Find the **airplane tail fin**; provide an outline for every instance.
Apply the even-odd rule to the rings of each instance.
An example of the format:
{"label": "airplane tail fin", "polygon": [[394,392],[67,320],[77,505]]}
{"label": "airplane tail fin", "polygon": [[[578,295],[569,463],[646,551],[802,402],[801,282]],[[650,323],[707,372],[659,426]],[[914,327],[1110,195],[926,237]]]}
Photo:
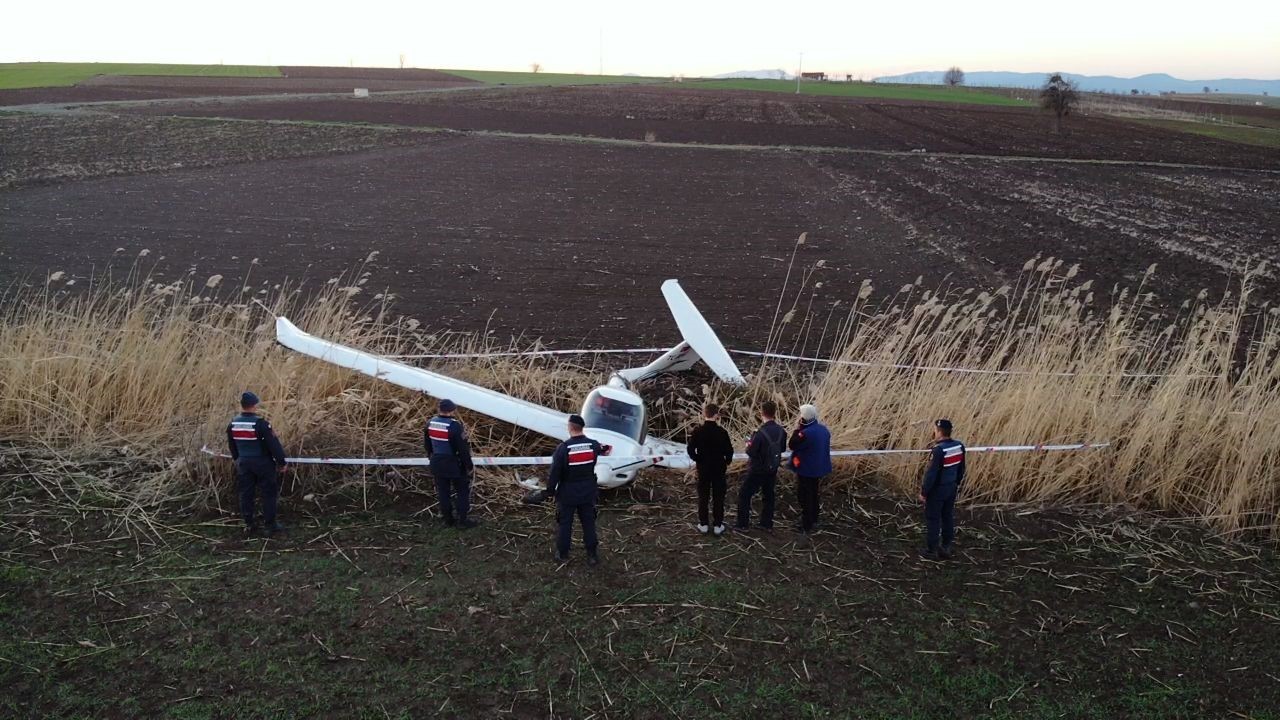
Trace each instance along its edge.
{"label": "airplane tail fin", "polygon": [[683,337],[682,342],[645,367],[622,370],[617,374],[629,382],[641,380],[666,372],[680,372],[688,369],[701,360],[726,383],[744,385],[746,381],[717,336],[680,285],[676,279],[664,281],[661,290]]}

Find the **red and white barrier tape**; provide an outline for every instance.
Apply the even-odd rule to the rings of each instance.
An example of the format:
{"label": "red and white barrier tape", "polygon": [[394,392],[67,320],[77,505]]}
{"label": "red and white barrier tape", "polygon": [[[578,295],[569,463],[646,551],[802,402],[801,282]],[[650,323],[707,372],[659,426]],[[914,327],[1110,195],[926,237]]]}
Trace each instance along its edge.
{"label": "red and white barrier tape", "polygon": [[[1038,375],[1048,377],[1106,377],[1106,373],[1076,373],[1072,372],[1038,373],[1030,371],[981,369],[957,367],[883,363],[825,358],[733,349],[728,349],[729,354],[750,357],[776,359],[853,367],[945,372],[964,374],[1010,376]],[[401,360],[424,359],[475,359],[517,357],[537,357],[587,355],[653,354],[666,352],[670,348],[628,348],[624,349],[574,349],[494,352],[486,353],[454,353],[395,355],[387,357]],[[1217,376],[1206,374],[1178,375],[1171,374],[1121,372],[1120,377],[1137,379],[1144,378],[1184,377],[1191,378],[1212,378]]]}

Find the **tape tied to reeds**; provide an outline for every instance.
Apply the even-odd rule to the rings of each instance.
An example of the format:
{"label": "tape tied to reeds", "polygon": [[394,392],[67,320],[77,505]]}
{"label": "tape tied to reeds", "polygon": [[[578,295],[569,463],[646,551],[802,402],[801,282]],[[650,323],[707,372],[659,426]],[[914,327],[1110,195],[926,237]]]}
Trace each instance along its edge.
{"label": "tape tied to reeds", "polygon": [[[1108,375],[1099,373],[1053,372],[1049,373],[1019,370],[1007,370],[872,362],[734,349],[727,349],[730,354],[741,356],[853,367],[942,372],[964,374],[1010,376],[1087,377]],[[590,355],[613,355],[666,353],[670,348],[625,348],[621,349],[571,349],[487,352],[483,353],[435,353],[396,355],[387,357],[400,360],[431,359],[453,360]],[[1210,374],[1181,374],[1133,373],[1121,372],[1120,377],[1135,379],[1174,378],[1189,378],[1210,379],[1218,376]]]}
{"label": "tape tied to reeds", "polygon": [[[293,464],[348,465],[412,466],[430,466],[430,459],[425,457],[376,458],[287,457],[286,462]],[[1109,448],[1110,442],[1096,443],[983,446],[966,446],[966,453],[1025,452],[1060,452]],[[472,457],[473,463],[478,466],[512,466],[551,465],[552,456],[512,456],[508,457]],[[835,450],[830,453],[832,457],[845,457],[929,453],[930,448],[918,449],[875,449]],[[637,456],[608,456],[609,464],[633,464],[638,463],[655,464],[671,455],[655,455]],[[219,458],[232,459],[229,454],[216,451],[206,445],[201,448],[202,453]],[[734,456],[734,460],[747,460],[747,454],[739,453]],[[789,457],[791,453],[783,453],[783,459]]]}

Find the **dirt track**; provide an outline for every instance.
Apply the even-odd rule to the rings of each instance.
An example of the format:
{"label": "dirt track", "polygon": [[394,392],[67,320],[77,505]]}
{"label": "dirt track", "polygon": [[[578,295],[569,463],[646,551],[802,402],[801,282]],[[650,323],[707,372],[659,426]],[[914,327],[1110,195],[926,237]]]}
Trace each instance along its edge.
{"label": "dirt track", "polygon": [[1105,118],[1084,116],[1068,118],[1064,135],[1054,135],[1045,116],[1037,110],[868,100],[638,86],[598,86],[590,87],[481,89],[462,93],[403,95],[392,98],[279,100],[248,103],[229,101],[186,106],[180,103],[135,109],[142,113],[265,119],[322,120],[538,134],[575,135],[641,140],[650,138],[666,142],[837,147],[892,151],[1144,161],[1280,169],[1280,150],[1252,147]]}
{"label": "dirt track", "polygon": [[82,277],[96,267],[129,265],[143,248],[167,279],[192,271],[197,282],[215,273],[239,279],[256,257],[253,284],[305,276],[320,283],[380,251],[368,296],[389,287],[402,311],[440,328],[542,336],[559,344],[626,345],[673,341],[676,334],[657,289],[662,279],[678,276],[732,346],[762,346],[797,234],[810,233],[797,265],[825,262],[812,312],[821,323],[837,299],[846,306],[864,277],[888,293],[922,275],[926,284],[994,287],[1012,279],[1033,254],[1053,255],[1084,264],[1080,279],[1094,278],[1101,297],[1116,283],[1129,284],[1153,261],[1161,265],[1154,288],[1174,305],[1205,287],[1219,293],[1247,257],[1259,255],[1280,261],[1273,211],[1280,178],[1248,173],[1023,164],[916,157],[889,158],[761,151],[735,152],[472,136],[429,135],[425,145],[94,180],[0,192],[0,263],[5,277],[58,270]]}

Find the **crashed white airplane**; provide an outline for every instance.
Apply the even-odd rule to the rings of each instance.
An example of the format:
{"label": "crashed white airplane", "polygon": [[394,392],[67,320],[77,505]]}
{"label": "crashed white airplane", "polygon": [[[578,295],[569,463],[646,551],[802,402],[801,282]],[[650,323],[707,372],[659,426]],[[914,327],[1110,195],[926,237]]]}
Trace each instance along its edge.
{"label": "crashed white airplane", "polygon": [[[633,385],[661,373],[686,371],[701,360],[725,382],[738,385],[746,384],[737,366],[676,279],[663,282],[661,289],[684,340],[646,366],[615,371],[608,383],[593,390],[583,402],[581,415],[586,422],[586,435],[611,448],[610,454],[599,459],[596,469],[598,486],[613,489],[630,483],[641,468],[654,466],[686,470],[693,465],[682,443],[647,436],[645,405]],[[440,398],[449,398],[459,406],[560,440],[566,440],[569,415],[450,377],[307,335],[284,317],[276,318],[277,339],[282,345],[308,356]],[[542,465],[549,459],[544,457],[476,458],[476,465]],[[532,489],[538,488],[535,481],[524,481],[520,484]]]}

